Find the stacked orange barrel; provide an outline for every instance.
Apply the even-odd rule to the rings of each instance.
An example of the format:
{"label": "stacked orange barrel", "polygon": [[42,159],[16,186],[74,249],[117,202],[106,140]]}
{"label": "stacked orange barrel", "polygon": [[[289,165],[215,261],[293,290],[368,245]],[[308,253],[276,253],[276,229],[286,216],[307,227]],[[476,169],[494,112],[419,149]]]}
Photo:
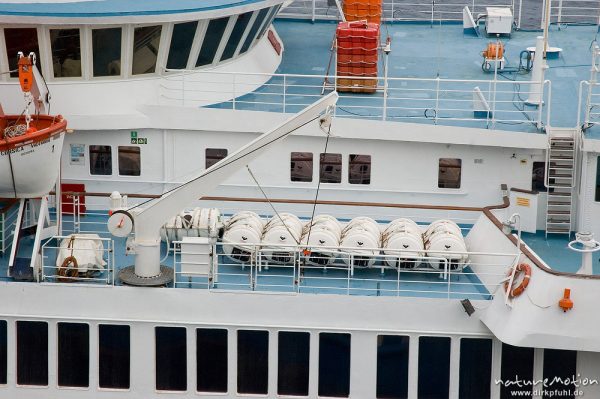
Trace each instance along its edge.
{"label": "stacked orange barrel", "polygon": [[355,21],[367,20],[367,22],[372,23],[380,24],[382,12],[382,0],[344,0],[343,5],[343,10],[346,20],[350,22]]}
{"label": "stacked orange barrel", "polygon": [[337,90],[343,92],[373,93],[376,91],[378,70],[378,52],[380,32],[378,23],[369,23],[366,21],[356,21],[352,22],[339,22],[336,33],[337,45],[337,72],[338,78],[336,84]]}

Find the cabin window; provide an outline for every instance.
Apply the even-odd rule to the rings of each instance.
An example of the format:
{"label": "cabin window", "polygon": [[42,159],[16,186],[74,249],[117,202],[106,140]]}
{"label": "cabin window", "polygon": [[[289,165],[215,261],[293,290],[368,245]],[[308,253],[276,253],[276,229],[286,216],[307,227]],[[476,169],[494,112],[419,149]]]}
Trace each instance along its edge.
{"label": "cabin window", "polygon": [[281,331],[278,335],[278,395],[304,396],[308,396],[309,376],[310,332],[287,332]]}
{"label": "cabin window", "polygon": [[207,169],[215,164],[221,160],[227,157],[228,153],[228,150],[226,149],[207,148],[205,152],[205,166]]}
{"label": "cabin window", "polygon": [[237,356],[238,360],[237,369],[237,391],[241,394],[268,394],[268,355],[269,335],[268,331],[248,330],[239,330],[237,333]]}
{"label": "cabin window", "polygon": [[221,57],[221,62],[232,58],[238,46],[252,16],[252,12],[246,12],[246,13],[239,15],[237,19]]}
{"label": "cabin window", "polygon": [[313,179],[313,154],[309,152],[291,152],[291,181],[300,182],[311,182]]}
{"label": "cabin window", "polygon": [[7,365],[8,367],[7,358],[7,348],[8,344],[7,339],[7,321],[3,320],[0,320],[0,385],[4,385],[7,384]]}
{"label": "cabin window", "polygon": [[[577,352],[575,351],[552,349],[544,349],[543,374],[543,378],[548,381],[548,386],[544,391],[544,399],[552,397],[569,398],[575,398],[575,392],[576,388],[573,382],[573,377],[577,378]],[[569,384],[564,383],[568,380],[572,382]]]}
{"label": "cabin window", "polygon": [[447,399],[449,395],[450,363],[450,353],[451,339],[448,337],[433,337],[421,336],[419,340],[418,373],[418,398],[441,399]]}
{"label": "cabin window", "polygon": [[80,29],[50,29],[50,39],[52,54],[52,58],[54,77],[82,77],[81,58],[81,52]]}
{"label": "cabin window", "polygon": [[89,387],[89,325],[82,323],[58,323],[58,385],[65,387]]}
{"label": "cabin window", "polygon": [[259,40],[261,39],[271,25],[275,16],[278,12],[281,6],[277,6],[272,8],[270,13],[266,20],[266,22],[262,27],[256,39]]}
{"label": "cabin window", "polygon": [[320,181],[323,183],[341,183],[342,165],[342,154],[322,153],[320,155]]}
{"label": "cabin window", "polygon": [[175,24],[173,30],[167,63],[167,69],[185,69],[186,67],[195,35],[198,23],[197,21]]}
{"label": "cabin window", "polygon": [[141,172],[141,152],[140,147],[132,146],[118,146],[119,175],[126,176],[140,176]]}
{"label": "cabin window", "polygon": [[517,386],[516,381],[531,381],[533,378],[534,356],[534,348],[517,347],[505,344],[502,344],[501,377],[500,399],[509,399],[517,397],[526,397],[532,395],[532,386],[525,386],[521,387]]}
{"label": "cabin window", "polygon": [[409,349],[409,336],[379,335],[377,338],[377,389],[376,394],[377,398],[383,398],[406,399],[408,396],[408,371]]}
{"label": "cabin window", "polygon": [[155,346],[156,390],[183,391],[187,390],[187,364],[186,329],[182,327],[155,327]]}
{"label": "cabin window", "polygon": [[209,22],[203,42],[196,62],[196,67],[212,64],[225,30],[228,24],[229,17],[221,17],[223,18],[214,19]]}
{"label": "cabin window", "polygon": [[121,76],[121,58],[122,32],[122,28],[105,28],[103,29],[92,29],[92,36],[93,62],[93,76],[97,77],[116,76]]}
{"label": "cabin window", "polygon": [[32,321],[16,321],[17,357],[17,375],[16,379],[18,385],[44,386],[48,386],[48,325],[46,322]]}
{"label": "cabin window", "polygon": [[545,169],[546,163],[544,162],[533,162],[532,175],[532,190],[539,192],[546,192],[547,190],[545,183],[545,173],[546,173]]}
{"label": "cabin window", "polygon": [[[40,71],[42,70],[40,61],[41,59],[39,49],[37,30],[36,28],[4,28],[5,43],[9,65],[9,70],[16,71],[18,67],[18,52],[22,52],[26,57],[31,52],[35,53],[37,60],[37,66]],[[10,77],[18,77],[18,72],[11,72]]]}
{"label": "cabin window", "polygon": [[99,145],[90,145],[89,148],[90,157],[89,155],[90,163],[90,174],[95,175],[112,175],[112,163],[111,146]]}
{"label": "cabin window", "polygon": [[113,325],[101,324],[99,327],[99,387],[113,389],[129,389],[130,385],[130,327],[125,325]]}
{"label": "cabin window", "polygon": [[461,172],[462,160],[460,159],[444,158],[439,159],[438,182],[438,188],[444,188],[459,189],[461,186]]}
{"label": "cabin window", "polygon": [[155,26],[139,27],[134,29],[133,59],[132,74],[134,75],[154,73],[156,69],[156,65],[159,48],[162,26]]}
{"label": "cabin window", "polygon": [[269,8],[264,8],[259,11],[249,32],[240,50],[240,54],[247,52],[254,40],[258,31],[262,25],[269,11]]}
{"label": "cabin window", "polygon": [[482,398],[488,398],[491,394],[490,390],[492,363],[492,339],[462,338],[460,342],[460,357],[459,380],[459,399]]}
{"label": "cabin window", "polygon": [[348,397],[350,389],[350,359],[351,335],[346,333],[319,333],[319,358],[318,381],[318,396],[341,397]]}
{"label": "cabin window", "polygon": [[349,175],[348,179],[350,184],[370,184],[371,174],[371,155],[367,155],[349,154]]}
{"label": "cabin window", "polygon": [[197,372],[197,391],[202,392],[227,393],[228,371],[228,331],[224,329],[196,329],[196,350]]}
{"label": "cabin window", "polygon": [[596,202],[600,202],[600,155],[598,158],[597,156],[596,175],[595,194],[595,200]]}

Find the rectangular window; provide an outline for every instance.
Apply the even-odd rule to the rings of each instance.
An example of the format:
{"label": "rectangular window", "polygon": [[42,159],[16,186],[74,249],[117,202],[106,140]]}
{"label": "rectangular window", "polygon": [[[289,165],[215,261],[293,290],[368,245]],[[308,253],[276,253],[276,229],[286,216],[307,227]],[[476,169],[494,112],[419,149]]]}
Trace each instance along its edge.
{"label": "rectangular window", "polygon": [[351,335],[346,333],[319,333],[319,358],[318,381],[318,396],[341,397],[348,397],[350,389],[350,361]]}
{"label": "rectangular window", "polygon": [[93,77],[117,76],[121,76],[121,54],[122,32],[121,28],[106,28],[104,29],[92,29],[92,36],[93,64]]}
{"label": "rectangular window", "polygon": [[459,189],[461,185],[461,170],[462,160],[460,159],[442,158],[439,159],[438,180],[438,188],[444,188]]}
{"label": "rectangular window", "polygon": [[370,184],[371,180],[371,156],[367,155],[349,154],[349,167],[348,174],[349,172],[348,180],[350,184]]}
{"label": "rectangular window", "polygon": [[174,24],[169,51],[167,66],[168,69],[185,69],[186,67],[195,35],[198,23],[197,21]]}
{"label": "rectangular window", "polygon": [[[9,66],[9,70],[13,71],[17,69],[18,61],[18,52],[23,52],[24,56],[28,56],[30,52],[34,52],[36,54],[37,62],[37,66],[41,73],[42,68],[40,62],[41,59],[39,49],[37,32],[37,28],[5,28],[4,30],[5,42]],[[13,72],[9,75],[12,77],[18,77],[18,72]]]}
{"label": "rectangular window", "polygon": [[252,15],[252,12],[246,12],[246,13],[239,15],[237,19],[221,57],[221,62],[232,58],[246,29]]}
{"label": "rectangular window", "polygon": [[156,62],[159,49],[162,26],[155,26],[139,27],[134,29],[133,59],[132,74],[134,75],[154,73],[156,69]]}
{"label": "rectangular window", "polygon": [[3,320],[0,320],[0,385],[4,385],[7,384],[7,365],[8,367],[7,358],[7,348],[8,344],[7,339],[7,321]]}
{"label": "rectangular window", "polygon": [[45,322],[31,321],[16,321],[17,357],[17,384],[21,385],[44,386],[48,386],[48,324]]}
{"label": "rectangular window", "polygon": [[532,396],[532,386],[518,387],[514,382],[518,379],[522,381],[531,381],[533,378],[534,354],[534,348],[517,347],[505,344],[502,344],[501,380],[509,383],[501,385],[500,394],[500,399],[509,399],[517,397],[523,397]]}
{"label": "rectangular window", "polygon": [[460,341],[460,357],[459,380],[459,399],[482,398],[488,398],[491,394],[490,389],[492,365],[492,339],[482,339],[462,338]]}
{"label": "rectangular window", "polygon": [[196,62],[196,67],[212,64],[225,30],[228,24],[229,17],[221,17],[223,18],[214,19],[209,22],[203,42]]}
{"label": "rectangular window", "polygon": [[409,336],[378,335],[377,340],[377,398],[396,399],[406,399],[408,396],[408,376]]}
{"label": "rectangular window", "polygon": [[313,154],[309,152],[291,152],[291,181],[302,182],[311,182],[313,177]]}
{"label": "rectangular window", "polygon": [[532,175],[532,186],[531,190],[542,192],[546,192],[547,190],[545,183],[545,168],[546,162],[533,162]]}
{"label": "rectangular window", "polygon": [[597,157],[596,175],[595,194],[595,200],[596,202],[600,202],[600,155],[599,157]]}
{"label": "rectangular window", "polygon": [[182,327],[155,327],[155,344],[156,390],[183,391],[187,390],[187,364],[186,329]]}
{"label": "rectangular window", "polygon": [[266,22],[262,27],[256,39],[259,40],[261,39],[271,25],[273,21],[281,6],[281,5],[272,8],[271,11],[266,19]]}
{"label": "rectangular window", "polygon": [[54,77],[82,77],[81,58],[81,52],[80,29],[50,29],[50,39],[52,54],[52,58]]}
{"label": "rectangular window", "polygon": [[269,335],[268,331],[246,330],[239,330],[237,333],[238,354],[237,375],[237,392],[243,394],[268,394],[268,347]]}
{"label": "rectangular window", "polygon": [[240,55],[248,51],[256,36],[258,31],[262,25],[268,13],[269,8],[262,8],[258,13],[257,17],[256,17],[252,26],[240,50]]}
{"label": "rectangular window", "polygon": [[105,325],[99,325],[99,388],[122,389],[129,389],[130,385],[130,327],[125,325]]}
{"label": "rectangular window", "polygon": [[227,393],[228,369],[228,331],[224,329],[196,329],[196,336],[197,386],[197,391],[202,392]]}
{"label": "rectangular window", "polygon": [[126,176],[140,176],[141,172],[141,151],[140,147],[132,146],[118,146],[119,175]]}
{"label": "rectangular window", "polygon": [[82,323],[58,323],[58,385],[66,387],[89,387],[89,325]]}
{"label": "rectangular window", "polygon": [[90,157],[89,155],[90,163],[90,174],[95,175],[112,175],[112,163],[111,146],[97,145],[90,145],[89,148]]}
{"label": "rectangular window", "polygon": [[322,153],[320,155],[320,181],[323,183],[341,183],[342,165],[342,154]]}
{"label": "rectangular window", "polygon": [[[576,387],[572,382],[574,376],[577,378],[577,351],[550,349],[544,349],[543,374],[543,379],[549,381],[548,386],[544,391],[544,399],[556,397],[572,399],[575,399],[575,393]],[[572,381],[570,384],[564,383],[568,380]]]}
{"label": "rectangular window", "polygon": [[282,332],[278,334],[278,395],[308,396],[309,374],[310,333],[304,332]]}
{"label": "rectangular window", "polygon": [[206,169],[207,169],[226,157],[227,157],[228,153],[228,150],[226,149],[207,148],[205,151],[205,165]]}
{"label": "rectangular window", "polygon": [[448,399],[449,395],[450,361],[450,353],[451,339],[448,337],[431,337],[421,336],[419,340],[418,373],[418,397],[430,399]]}

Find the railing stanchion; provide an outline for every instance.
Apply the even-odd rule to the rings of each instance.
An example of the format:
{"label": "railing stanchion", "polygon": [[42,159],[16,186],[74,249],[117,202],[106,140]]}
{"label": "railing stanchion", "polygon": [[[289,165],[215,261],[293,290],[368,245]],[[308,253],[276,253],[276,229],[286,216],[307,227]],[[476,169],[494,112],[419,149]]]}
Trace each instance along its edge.
{"label": "railing stanchion", "polygon": [[286,99],[287,85],[287,81],[286,76],[288,76],[284,74],[283,77],[283,113],[287,112],[286,111]]}

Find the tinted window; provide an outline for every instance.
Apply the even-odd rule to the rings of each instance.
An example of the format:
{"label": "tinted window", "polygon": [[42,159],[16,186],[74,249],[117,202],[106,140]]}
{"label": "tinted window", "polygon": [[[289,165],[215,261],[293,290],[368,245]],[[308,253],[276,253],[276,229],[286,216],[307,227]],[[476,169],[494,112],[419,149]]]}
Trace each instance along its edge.
{"label": "tinted window", "polygon": [[208,168],[212,166],[218,162],[219,161],[223,159],[228,156],[228,151],[227,149],[223,149],[207,148],[205,152],[205,167]]}
{"label": "tinted window", "polygon": [[3,320],[0,320],[0,385],[7,383],[7,322]]}
{"label": "tinted window", "polygon": [[164,327],[155,327],[155,343],[156,390],[184,391],[187,389],[186,328]]}
{"label": "tinted window", "polygon": [[491,370],[492,366],[492,339],[478,339],[462,338],[460,342],[459,394],[459,399],[484,398],[490,397]]}
{"label": "tinted window", "polygon": [[122,389],[128,389],[130,385],[130,331],[129,326],[117,325],[99,325],[99,385],[101,388]]}
{"label": "tinted window", "polygon": [[246,53],[250,47],[255,38],[258,31],[262,25],[268,13],[269,8],[264,8],[259,11],[257,16],[248,34],[245,39],[241,49],[240,50],[240,54]]}
{"label": "tinted window", "polygon": [[81,323],[58,323],[58,385],[69,387],[89,387],[89,325]]}
{"label": "tinted window", "polygon": [[564,383],[568,380],[572,381],[574,376],[577,378],[577,352],[573,351],[552,349],[544,349],[543,378],[548,380],[548,386],[544,391],[543,399],[550,398],[554,398],[558,397],[563,398],[574,399],[576,387],[572,383],[568,384]]}
{"label": "tinted window", "polygon": [[310,334],[305,332],[279,332],[278,337],[278,395],[308,396],[309,372]]}
{"label": "tinted window", "polygon": [[121,41],[122,33],[121,28],[108,28],[104,29],[92,29],[92,36],[93,58],[93,76],[97,77],[110,76],[119,76],[121,73]]}
{"label": "tinted window", "polygon": [[533,380],[534,348],[529,348],[517,347],[505,344],[502,344],[501,378],[503,384],[501,384],[500,397],[503,399],[509,399],[522,396],[524,397],[531,396],[532,386],[518,387],[516,384],[517,379],[524,381],[529,381]]}
{"label": "tinted window", "polygon": [[418,397],[430,399],[447,399],[449,395],[450,357],[450,348],[451,342],[450,338],[444,337],[419,337],[418,376]]}
{"label": "tinted window", "polygon": [[161,26],[135,27],[134,34],[133,63],[132,72],[133,75],[155,73],[157,57],[159,49],[160,39],[162,27]]}
{"label": "tinted window", "polygon": [[321,153],[320,156],[320,179],[322,183],[341,183],[342,158],[342,154]]}
{"label": "tinted window", "polygon": [[238,16],[238,18],[231,33],[222,55],[221,57],[221,61],[227,60],[232,58],[246,29],[246,28],[252,15],[251,11]]}
{"label": "tinted window", "polygon": [[238,352],[237,379],[237,387],[238,393],[249,394],[267,394],[268,390],[268,331],[240,330],[237,335]]}
{"label": "tinted window", "polygon": [[309,152],[291,152],[291,181],[306,182],[311,182],[313,174],[313,154]]}
{"label": "tinted window", "polygon": [[54,77],[82,77],[81,66],[81,54],[80,29],[50,29],[50,38],[52,54],[52,58]]}
{"label": "tinted window", "polygon": [[175,24],[173,30],[167,63],[167,69],[185,69],[186,67],[198,23],[197,21],[184,23]]}
{"label": "tinted window", "polygon": [[371,155],[367,155],[349,154],[349,177],[348,179],[350,184],[370,184],[371,174]]}
{"label": "tinted window", "polygon": [[257,36],[257,40],[260,40],[270,26],[275,16],[279,10],[280,6],[276,6],[275,8],[274,6],[266,19],[266,22],[262,27],[258,35]]}
{"label": "tinted window", "polygon": [[334,333],[319,333],[319,359],[318,382],[318,396],[343,397],[348,397],[350,388],[350,352],[351,338],[350,334]]}
{"label": "tinted window", "polygon": [[443,158],[439,159],[438,182],[438,188],[451,188],[456,189],[460,188],[461,184],[461,167],[462,161],[459,159]]}
{"label": "tinted window", "polygon": [[198,56],[196,64],[197,67],[205,65],[212,64],[223,35],[228,23],[229,17],[222,17],[224,18],[214,19],[210,21]]}
{"label": "tinted window", "polygon": [[221,329],[197,329],[196,333],[197,341],[196,355],[197,365],[197,391],[202,392],[219,392],[223,393],[227,392],[227,388],[228,372],[227,374],[228,363],[227,359],[228,353],[228,334],[227,330]]}
{"label": "tinted window", "polygon": [[140,147],[132,146],[118,146],[119,172],[120,175],[129,176],[140,176],[141,170],[141,153]]}
{"label": "tinted window", "polygon": [[545,162],[533,162],[532,175],[532,190],[540,192],[544,192],[547,191],[545,184]]}
{"label": "tinted window", "polygon": [[403,399],[407,398],[408,392],[408,373],[409,337],[405,336],[393,336],[379,335],[377,338],[377,398]]}
{"label": "tinted window", "polygon": [[[17,69],[18,60],[17,56],[18,52],[23,52],[24,56],[28,56],[30,52],[35,52],[37,59],[37,66],[41,73],[40,57],[39,50],[37,32],[36,28],[5,28],[4,32],[9,68],[11,71]],[[9,75],[12,77],[18,77],[18,72],[14,72]]]}
{"label": "tinted window", "polygon": [[48,325],[44,322],[22,321],[16,321],[17,343],[17,385],[29,385],[44,386],[48,385]]}
{"label": "tinted window", "polygon": [[112,166],[111,147],[109,146],[91,145],[89,146],[90,158],[90,173],[93,175],[112,175]]}

